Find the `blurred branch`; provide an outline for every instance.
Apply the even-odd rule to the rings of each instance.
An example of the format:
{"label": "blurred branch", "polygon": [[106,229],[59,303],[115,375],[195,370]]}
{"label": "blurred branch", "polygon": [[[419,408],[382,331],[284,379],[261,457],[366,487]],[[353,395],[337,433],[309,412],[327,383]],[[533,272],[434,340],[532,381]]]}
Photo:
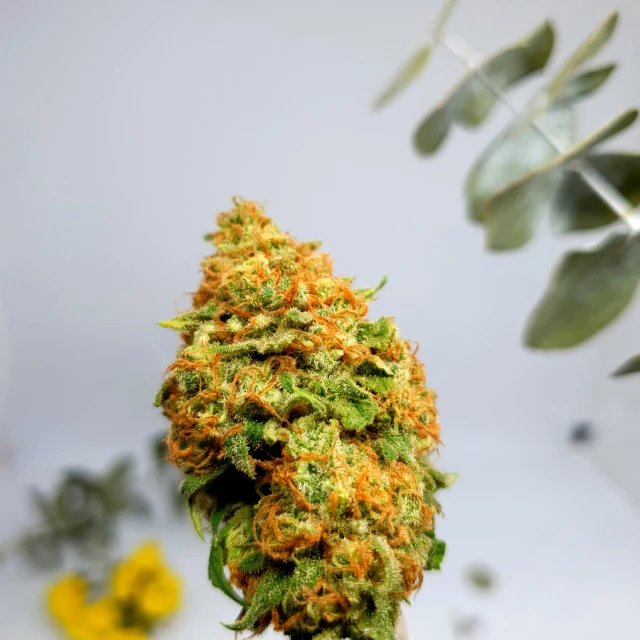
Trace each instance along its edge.
{"label": "blurred branch", "polygon": [[105,472],[100,474],[80,469],[66,469],[56,486],[45,494],[36,489],[30,490],[37,523],[15,538],[3,543],[0,555],[11,556],[22,554],[35,568],[52,569],[61,565],[67,552],[71,551],[88,561],[96,561],[104,564],[116,534],[116,527],[122,517],[128,514],[139,515],[150,515],[150,506],[139,492],[137,482],[130,480],[134,462],[128,458],[117,459]]}
{"label": "blurred branch", "polygon": [[431,55],[437,44],[446,23],[449,19],[458,0],[446,0],[435,20],[430,27],[427,39],[411,56],[398,71],[390,83],[374,102],[373,109],[380,109],[390,102],[411,85],[421,73],[429,62]]}
{"label": "blurred branch", "polygon": [[[622,222],[627,224],[632,232],[640,231],[640,217],[634,214],[634,207],[613,185],[584,160],[574,161],[572,167],[604,202],[612,209]],[[494,95],[505,106],[516,116],[522,115],[520,111],[508,98],[491,80],[481,68],[482,57],[478,54],[462,39],[450,33],[441,33],[439,38],[438,43],[463,62],[469,70],[474,72],[477,76]],[[551,135],[533,119],[528,123],[532,129],[560,155],[565,151]]]}
{"label": "blurred branch", "polygon": [[616,214],[621,220],[627,224],[632,232],[640,231],[640,218],[634,214],[634,208],[624,196],[616,189],[599,173],[587,162],[583,161],[578,161],[575,166],[578,172],[585,181]]}

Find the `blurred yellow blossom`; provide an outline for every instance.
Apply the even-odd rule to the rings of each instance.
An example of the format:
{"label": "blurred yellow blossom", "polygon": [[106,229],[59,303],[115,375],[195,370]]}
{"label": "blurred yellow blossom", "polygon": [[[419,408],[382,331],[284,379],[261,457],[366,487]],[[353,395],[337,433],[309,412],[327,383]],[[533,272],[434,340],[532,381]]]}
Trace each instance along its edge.
{"label": "blurred yellow blossom", "polygon": [[49,587],[47,594],[48,610],[70,640],[147,640],[157,621],[177,611],[181,601],[181,584],[178,576],[165,565],[159,545],[152,542],[143,544],[114,568],[111,576],[110,591],[96,599],[88,600],[89,584],[77,574],[66,574]]}
{"label": "blurred yellow blossom", "polygon": [[112,591],[115,597],[122,601],[129,601],[134,603],[144,616],[151,620],[169,615],[179,608],[181,587],[178,576],[169,569],[164,563],[159,546],[155,543],[150,542],[142,545],[130,556],[117,567],[112,576]]}
{"label": "blurred yellow blossom", "polygon": [[94,601],[86,605],[83,612],[86,625],[97,632],[108,632],[120,625],[121,613],[116,601],[112,598],[107,596]]}
{"label": "blurred yellow blossom", "polygon": [[83,606],[88,590],[88,584],[80,576],[73,574],[64,574],[57,582],[50,586],[47,592],[47,605],[50,612],[55,618],[63,622],[70,619],[74,618]]}
{"label": "blurred yellow blossom", "polygon": [[132,627],[123,628],[112,630],[112,632],[107,636],[108,640],[147,640],[149,636],[145,632],[138,628]]}
{"label": "blurred yellow blossom", "polygon": [[166,616],[178,609],[180,605],[180,583],[177,577],[172,573],[166,570],[162,570],[157,575],[154,580],[146,583],[139,595],[139,602],[140,608],[145,615],[151,619],[155,619]]}

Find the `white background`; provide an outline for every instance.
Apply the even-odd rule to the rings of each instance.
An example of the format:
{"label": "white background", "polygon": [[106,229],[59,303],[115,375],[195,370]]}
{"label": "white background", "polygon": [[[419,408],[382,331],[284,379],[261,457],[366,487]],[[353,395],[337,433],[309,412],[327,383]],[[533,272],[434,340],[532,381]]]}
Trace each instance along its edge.
{"label": "white background", "polygon": [[[151,404],[163,372],[178,344],[175,336],[155,324],[189,305],[188,292],[197,288],[199,260],[210,248],[200,239],[235,194],[262,201],[280,226],[300,239],[321,239],[339,274],[356,275],[358,286],[370,286],[387,273],[390,281],[371,311],[395,316],[404,336],[419,341],[430,384],[438,391],[445,444],[441,464],[463,476],[443,501],[447,515],[439,530],[450,546],[442,574],[429,575],[407,614],[415,639],[449,639],[454,615],[479,614],[485,637],[497,640],[639,638],[637,607],[640,596],[640,475],[636,462],[640,448],[638,378],[613,383],[606,374],[640,347],[638,307],[582,349],[546,356],[520,348],[521,328],[561,250],[599,238],[599,234],[553,239],[544,223],[537,241],[522,251],[500,256],[485,254],[481,232],[466,222],[461,189],[465,170],[509,115],[499,108],[480,132],[455,131],[435,160],[419,160],[409,145],[412,128],[463,71],[460,63],[442,50],[420,83],[382,114],[369,110],[372,98],[422,36],[439,3],[432,1],[163,0],[58,1],[2,0],[0,4],[0,308],[1,406],[0,536],[9,538],[30,522],[26,486],[48,487],[62,467],[80,462],[98,470],[123,451],[147,452],[149,438],[167,425]],[[487,54],[552,16],[560,30],[555,65],[614,7],[603,0],[463,0],[450,26],[476,49]],[[183,523],[164,516],[151,525],[128,525],[121,549],[148,536],[161,538],[171,562],[185,575],[188,605],[164,638],[233,638],[217,621],[234,619],[237,607],[206,585],[206,549]],[[640,4],[623,0],[620,31],[601,58],[621,60],[620,68],[603,93],[580,107],[584,134],[639,100],[638,72]],[[12,561],[0,573],[0,636],[9,640],[55,638],[40,604],[43,581]],[[462,577],[467,565],[487,563],[499,574],[498,591],[483,598],[471,592]],[[595,420],[599,436],[593,450],[580,453],[567,446],[568,429],[579,419]],[[635,131],[613,142],[616,148],[640,148],[640,136]],[[147,466],[139,479],[148,488],[157,481]],[[533,87],[528,85],[513,95],[520,105]]]}

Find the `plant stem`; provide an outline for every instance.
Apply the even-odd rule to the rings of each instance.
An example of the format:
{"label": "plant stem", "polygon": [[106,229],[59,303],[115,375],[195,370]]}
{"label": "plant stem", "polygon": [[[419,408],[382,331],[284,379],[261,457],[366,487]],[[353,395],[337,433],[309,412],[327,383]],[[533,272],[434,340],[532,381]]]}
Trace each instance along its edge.
{"label": "plant stem", "polygon": [[441,9],[432,25],[432,36],[433,41],[432,43],[434,47],[438,44],[445,25],[448,21],[453,11],[458,0],[445,0],[445,1]]}
{"label": "plant stem", "polygon": [[640,219],[634,215],[634,208],[628,200],[607,180],[587,162],[583,160],[575,163],[576,170],[580,173],[581,177],[616,214],[623,221],[628,225],[632,232],[636,232],[640,231]]}
{"label": "plant stem", "polygon": [[[570,164],[572,170],[576,171],[589,186],[630,229],[634,233],[640,231],[640,218],[634,215],[634,206],[609,181],[598,172],[586,160],[578,160]],[[521,112],[487,76],[481,68],[482,59],[477,53],[473,51],[465,41],[450,33],[441,33],[438,43],[462,61],[492,92],[500,102],[504,105],[516,116],[520,116]],[[528,124],[559,154],[566,152],[552,136],[533,119]]]}

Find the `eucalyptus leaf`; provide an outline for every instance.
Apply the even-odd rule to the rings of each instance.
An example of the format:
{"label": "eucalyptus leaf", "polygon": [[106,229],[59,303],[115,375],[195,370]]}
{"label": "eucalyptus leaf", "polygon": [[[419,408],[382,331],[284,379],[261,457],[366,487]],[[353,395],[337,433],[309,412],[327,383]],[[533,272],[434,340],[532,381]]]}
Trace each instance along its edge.
{"label": "eucalyptus leaf", "polygon": [[567,105],[572,105],[580,99],[588,96],[600,88],[603,84],[610,76],[616,68],[616,64],[612,63],[576,75],[569,80],[562,90],[557,99],[556,104]]}
{"label": "eucalyptus leaf", "polygon": [[441,9],[434,23],[430,36],[429,41],[416,50],[400,69],[386,88],[374,102],[373,109],[381,109],[389,103],[412,84],[427,66],[434,48],[446,23],[452,12],[457,0],[445,0]]}
{"label": "eucalyptus leaf", "polygon": [[616,28],[619,15],[617,11],[614,11],[597,27],[568,59],[549,85],[547,91],[549,98],[550,104],[552,104],[561,97],[567,85],[571,80],[577,69],[594,56],[604,47],[611,37]]}
{"label": "eucalyptus leaf", "polygon": [[[598,228],[619,221],[618,217],[585,180],[579,172],[567,171],[551,205],[551,219],[553,231],[560,233]],[[640,153],[613,153],[609,154],[588,155],[584,160],[609,183],[634,207],[640,205]]]}
{"label": "eucalyptus leaf", "polygon": [[[482,222],[484,205],[499,191],[520,178],[545,164],[558,154],[556,147],[566,148],[574,141],[575,117],[571,109],[558,107],[541,114],[536,119],[536,124],[548,135],[545,137],[532,127],[527,115],[518,118],[493,141],[476,161],[472,167],[465,182],[465,194],[468,205],[468,215],[472,221]],[[550,142],[547,138],[551,138],[555,145]]]}
{"label": "eucalyptus leaf", "polygon": [[620,377],[625,376],[631,374],[640,372],[640,354],[639,354],[632,357],[626,361],[615,370],[611,375],[615,377]]}
{"label": "eucalyptus leaf", "polygon": [[426,68],[432,52],[432,46],[429,44],[425,44],[418,49],[400,69],[387,88],[378,96],[374,102],[373,108],[377,110],[383,108],[413,83],[413,82],[422,72]]}
{"label": "eucalyptus leaf", "polygon": [[557,155],[544,165],[525,175],[500,190],[487,200],[478,215],[485,224],[487,247],[491,250],[509,250],[519,248],[531,239],[535,230],[538,220],[562,181],[564,170],[570,162],[586,154],[594,147],[630,126],[637,119],[638,111],[634,109],[628,109],[610,121],[590,136],[564,153]]}
{"label": "eucalyptus leaf", "polygon": [[577,99],[596,89],[608,76],[614,68],[610,65],[578,76],[567,86],[561,100],[548,110],[540,109],[540,95],[490,144],[473,165],[465,182],[465,194],[468,205],[468,215],[472,221],[483,222],[483,209],[489,200],[501,190],[525,175],[536,170],[558,156],[575,141],[575,116],[571,106]]}
{"label": "eucalyptus leaf", "polygon": [[485,231],[486,245],[489,250],[496,251],[510,250],[521,247],[529,241],[533,236],[541,215],[549,202],[562,177],[562,169],[557,169],[540,172],[536,172],[525,180],[519,180],[508,188],[498,193],[485,208]]}
{"label": "eucalyptus leaf", "polygon": [[428,155],[436,152],[445,140],[456,114],[458,100],[455,96],[451,96],[447,102],[437,107],[424,119],[415,133],[414,138],[414,144],[418,153],[424,155]]}
{"label": "eucalyptus leaf", "polygon": [[[469,172],[465,185],[465,193],[468,204],[468,214],[472,221],[481,222],[487,213],[484,208],[491,197],[528,173],[535,171],[569,148],[574,141],[575,117],[571,108],[579,98],[585,97],[602,85],[616,67],[613,63],[578,74],[579,67],[598,52],[610,38],[617,21],[617,14],[613,13],[578,47],[549,85],[535,95],[523,112],[496,138],[476,161]],[[521,245],[508,243],[506,249]],[[529,212],[531,218],[538,218],[540,211],[535,215]],[[541,197],[540,202],[546,204],[546,198]]]}
{"label": "eucalyptus leaf", "polygon": [[640,234],[633,235],[619,233],[611,235],[602,243],[593,249],[569,252],[561,261],[546,291],[529,319],[525,333],[525,341],[528,346],[540,349],[558,349],[572,347],[584,341],[612,322],[626,307],[632,299],[640,280]]}
{"label": "eucalyptus leaf", "polygon": [[437,42],[440,37],[443,30],[449,20],[452,13],[458,0],[444,0],[443,4],[433,23],[432,32],[432,40]]}
{"label": "eucalyptus leaf", "polygon": [[622,132],[635,123],[638,117],[638,110],[634,108],[629,108],[611,120],[572,149],[566,152],[561,161],[566,162],[574,158],[580,154],[585,153],[609,139]]}
{"label": "eucalyptus leaf", "polygon": [[554,32],[550,22],[545,22],[526,38],[496,53],[468,73],[463,78],[443,101],[423,119],[414,136],[414,144],[417,151],[423,155],[434,153],[441,145],[454,121],[468,127],[477,126],[489,116],[498,99],[497,94],[516,84],[528,76],[540,70],[546,65],[554,45]]}

